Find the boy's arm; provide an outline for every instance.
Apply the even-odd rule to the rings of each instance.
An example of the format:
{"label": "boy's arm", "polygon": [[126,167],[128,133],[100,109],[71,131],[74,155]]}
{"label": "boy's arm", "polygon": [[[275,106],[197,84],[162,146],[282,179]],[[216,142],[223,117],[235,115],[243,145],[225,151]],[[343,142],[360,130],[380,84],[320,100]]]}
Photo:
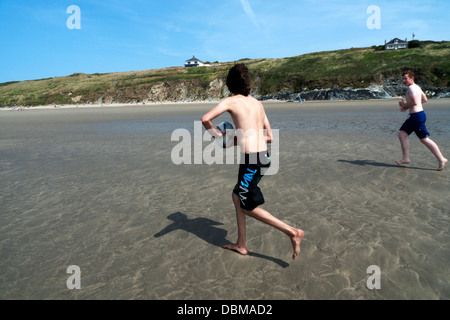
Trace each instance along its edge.
{"label": "boy's arm", "polygon": [[408,95],[410,90],[409,87],[405,95],[407,103],[406,101],[406,104],[403,100],[403,98],[397,103],[399,103],[400,111],[403,112],[404,112],[409,109],[408,102],[409,98]]}
{"label": "boy's arm", "polygon": [[426,96],[424,92],[422,90],[421,97],[421,101],[422,103],[426,103],[428,101]]}
{"label": "boy's arm", "polygon": [[[423,102],[424,95],[421,94],[410,89],[406,92],[406,103],[403,101],[399,101],[400,110],[403,112],[414,106],[418,105],[422,100]],[[425,99],[426,101],[426,96]]]}
{"label": "boy's arm", "polygon": [[213,137],[213,138],[220,137],[224,134],[223,133],[215,128],[214,127],[212,123],[212,120],[217,117],[223,113],[228,111],[228,107],[226,103],[223,101],[204,115],[202,116],[201,120],[204,127]]}
{"label": "boy's arm", "polygon": [[262,129],[265,129],[264,132],[265,133],[266,143],[271,143],[273,141],[273,137],[271,127],[268,119],[266,115],[265,114],[264,124],[264,128]]}

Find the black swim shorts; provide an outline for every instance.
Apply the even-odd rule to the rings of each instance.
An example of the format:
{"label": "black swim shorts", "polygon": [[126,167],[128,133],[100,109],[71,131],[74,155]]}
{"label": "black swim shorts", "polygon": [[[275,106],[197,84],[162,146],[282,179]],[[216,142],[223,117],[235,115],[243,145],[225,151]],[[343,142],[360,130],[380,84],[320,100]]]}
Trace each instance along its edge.
{"label": "black swim shorts", "polygon": [[263,152],[251,153],[242,153],[239,169],[238,177],[238,181],[233,190],[233,192],[240,198],[240,208],[251,211],[260,205],[264,203],[264,197],[258,185],[259,182],[266,171],[270,166],[270,157],[268,151],[261,151]]}

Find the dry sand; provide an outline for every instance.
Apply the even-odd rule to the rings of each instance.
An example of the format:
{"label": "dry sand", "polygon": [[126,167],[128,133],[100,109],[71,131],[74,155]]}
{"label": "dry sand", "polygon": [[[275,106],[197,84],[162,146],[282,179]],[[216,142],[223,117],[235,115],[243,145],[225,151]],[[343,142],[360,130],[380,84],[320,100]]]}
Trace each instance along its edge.
{"label": "dry sand", "polygon": [[[395,100],[374,101],[283,103],[264,103],[273,129],[279,129],[279,169],[277,174],[265,177],[260,184],[266,199],[264,207],[276,216],[306,231],[300,255],[292,262],[290,241],[285,235],[251,218],[247,218],[248,257],[220,248],[223,244],[235,241],[237,234],[231,191],[237,179],[237,164],[172,164],[171,151],[178,142],[171,141],[171,134],[177,127],[193,131],[194,123],[214,104],[83,108],[0,112],[0,299],[365,299],[450,299],[450,167],[437,173],[437,161],[413,134],[410,138],[411,165],[398,167],[393,163],[402,157],[396,134],[406,115],[399,111]],[[430,100],[426,105],[428,129],[446,157],[450,157],[450,100]],[[68,289],[66,282],[70,275],[66,272],[69,265],[78,265],[81,271],[81,289]],[[366,270],[371,264],[380,267],[381,288],[370,290],[365,283],[371,274]]]}

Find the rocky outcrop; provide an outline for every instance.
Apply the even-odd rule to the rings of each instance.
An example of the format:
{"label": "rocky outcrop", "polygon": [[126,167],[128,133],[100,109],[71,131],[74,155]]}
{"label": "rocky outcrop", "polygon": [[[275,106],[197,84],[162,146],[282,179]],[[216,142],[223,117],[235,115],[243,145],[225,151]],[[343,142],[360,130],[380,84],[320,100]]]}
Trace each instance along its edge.
{"label": "rocky outcrop", "polygon": [[356,89],[350,88],[338,89],[340,88],[317,89],[299,92],[285,91],[281,91],[276,94],[256,97],[261,100],[284,100],[291,101],[296,100],[300,97],[304,100],[345,100],[343,99],[352,100],[379,99],[388,99],[392,97],[380,86],[372,85],[367,88],[360,88]]}
{"label": "rocky outcrop", "polygon": [[[131,87],[126,87],[114,86],[114,88],[103,92],[99,92],[92,96],[88,97],[80,95],[71,98],[72,102],[83,103],[107,104],[114,103],[192,102],[197,101],[219,100],[225,98],[230,94],[223,79],[216,79],[209,82],[203,82],[199,80],[188,80],[166,81],[161,82],[150,85]],[[350,87],[342,88],[322,88],[310,90],[295,91],[286,89],[273,94],[259,95],[257,83],[251,92],[251,94],[260,100],[296,101],[300,97],[304,100],[356,100],[379,99],[387,99],[404,95],[407,88],[403,84],[400,78],[390,78],[385,80],[383,84],[372,84],[365,88],[354,88]],[[428,97],[435,98],[450,97],[450,88],[436,88],[428,86],[419,82],[423,90],[426,91]]]}
{"label": "rocky outcrop", "polygon": [[[298,92],[286,90],[283,90],[275,94],[261,95],[254,95],[260,100],[275,100],[296,101],[300,97],[304,100],[345,100],[343,99],[354,100],[381,99],[388,99],[405,95],[407,87],[403,85],[401,78],[390,78],[385,80],[383,85],[373,84],[365,88],[357,88],[355,89],[351,87],[343,88],[330,88],[309,90],[305,90]],[[450,98],[450,88],[436,88],[419,83],[418,83],[430,98]]]}
{"label": "rocky outcrop", "polygon": [[[135,103],[158,102],[191,102],[196,101],[219,100],[229,95],[229,92],[222,79],[216,79],[208,83],[205,83],[197,80],[187,81],[165,81],[149,85],[134,87],[126,87],[124,88],[118,87],[100,94],[99,96],[95,98],[95,103]],[[92,102],[84,100],[87,104]]]}

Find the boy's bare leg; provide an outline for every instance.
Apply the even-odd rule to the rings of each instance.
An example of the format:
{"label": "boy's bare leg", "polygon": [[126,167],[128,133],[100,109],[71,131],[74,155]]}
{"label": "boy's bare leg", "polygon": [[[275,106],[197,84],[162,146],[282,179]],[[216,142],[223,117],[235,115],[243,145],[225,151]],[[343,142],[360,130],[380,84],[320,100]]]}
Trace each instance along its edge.
{"label": "boy's bare leg", "polygon": [[409,144],[407,138],[408,138],[408,134],[404,131],[399,131],[398,138],[399,138],[402,150],[402,156],[403,154],[402,160],[394,162],[398,165],[404,164],[408,164],[410,163],[409,152]]}
{"label": "boy's bare leg", "polygon": [[246,215],[240,207],[240,202],[239,197],[232,193],[233,202],[235,207],[238,230],[238,238],[236,244],[231,244],[225,245],[222,247],[235,251],[244,255],[248,254],[246,246]]}
{"label": "boy's bare leg", "polygon": [[444,158],[437,144],[432,140],[428,137],[425,138],[420,140],[433,154],[437,159],[439,163],[439,166],[437,170],[439,171],[443,170],[448,161],[446,158]]}
{"label": "boy's bare leg", "polygon": [[295,259],[300,251],[300,244],[304,235],[304,233],[301,229],[297,229],[292,227],[280,220],[275,217],[265,210],[259,207],[258,207],[251,211],[243,210],[246,214],[281,231],[287,235],[290,239],[293,247],[293,254],[292,258]]}
{"label": "boy's bare leg", "polygon": [[238,197],[233,193],[232,197],[235,206],[238,228],[238,239],[235,244],[223,245],[224,248],[236,251],[244,255],[248,253],[246,246],[246,214],[260,221],[276,228],[286,234],[290,238],[293,248],[293,259],[296,258],[300,251],[300,244],[305,233],[300,229],[293,228],[270,214],[270,213],[263,209],[258,207],[251,211],[240,209],[240,202]]}

